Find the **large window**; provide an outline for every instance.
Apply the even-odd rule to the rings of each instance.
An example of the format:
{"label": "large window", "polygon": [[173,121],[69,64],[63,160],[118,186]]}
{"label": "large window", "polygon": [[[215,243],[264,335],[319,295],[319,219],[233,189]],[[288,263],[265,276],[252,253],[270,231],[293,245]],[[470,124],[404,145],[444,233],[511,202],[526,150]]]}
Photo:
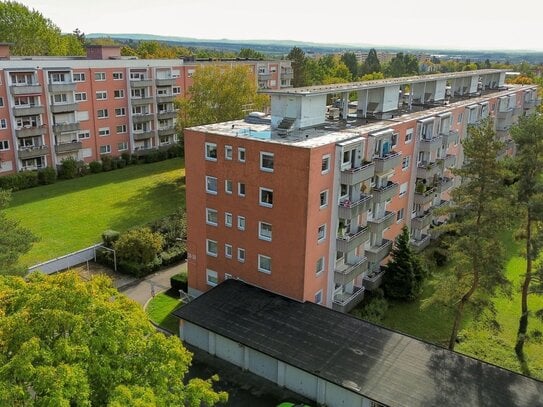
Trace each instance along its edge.
{"label": "large window", "polygon": [[122,89],[117,89],[119,90],[114,90],[114,98],[118,99],[120,98],[124,98],[124,90]]}
{"label": "large window", "polygon": [[7,140],[0,140],[0,151],[10,150],[9,149],[9,141]]}
{"label": "large window", "polygon": [[215,177],[210,176],[206,176],[206,192],[212,194],[217,194],[217,178]]}
{"label": "large window", "polygon": [[109,145],[101,145],[100,148],[100,154],[107,154],[111,153],[111,146]]}
{"label": "large window", "polygon": [[111,75],[113,76],[113,80],[122,80],[123,78],[123,73],[121,72],[115,72]]}
{"label": "large window", "polygon": [[97,72],[93,75],[95,75],[95,80],[98,81],[104,81],[106,80],[106,76],[105,72]]}
{"label": "large window", "polygon": [[206,253],[211,256],[217,257],[218,255],[218,248],[217,241],[212,240],[210,239],[206,239]]}
{"label": "large window", "polygon": [[268,207],[272,207],[273,205],[273,190],[261,187],[259,190],[259,195],[260,195],[259,199],[260,205]]}
{"label": "large window", "polygon": [[84,82],[85,80],[85,73],[73,73],[73,81],[76,82]]}
{"label": "large window", "polygon": [[123,107],[119,108],[115,108],[115,115],[118,117],[127,115],[126,114],[126,109]]}
{"label": "large window", "polygon": [[205,143],[205,157],[207,160],[216,161],[217,159],[217,145],[214,143]]}
{"label": "large window", "polygon": [[210,225],[217,226],[218,224],[218,214],[217,210],[208,208],[206,208],[206,223]]}
{"label": "large window", "polygon": [[208,285],[212,286],[216,286],[218,283],[218,273],[215,271],[208,269],[206,271],[206,280]]}
{"label": "large window", "polygon": [[259,222],[259,238],[263,240],[271,241],[272,239],[272,225],[268,223],[264,222]]}
{"label": "large window", "polygon": [[273,172],[274,168],[274,155],[273,153],[265,152],[261,152],[260,155],[260,169],[263,171],[269,172]]}
{"label": "large window", "polygon": [[271,265],[272,260],[271,257],[259,254],[258,257],[258,270],[261,272],[270,274],[272,270],[272,263]]}

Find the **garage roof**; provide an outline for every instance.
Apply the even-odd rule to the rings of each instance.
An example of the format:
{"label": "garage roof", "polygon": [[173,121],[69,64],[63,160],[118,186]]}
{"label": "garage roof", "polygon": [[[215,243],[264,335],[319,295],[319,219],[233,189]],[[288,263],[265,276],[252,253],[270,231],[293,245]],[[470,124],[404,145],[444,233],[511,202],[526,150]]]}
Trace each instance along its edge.
{"label": "garage roof", "polygon": [[175,316],[249,347],[373,400],[389,406],[521,406],[543,406],[543,383],[505,369],[445,349],[309,302],[301,303],[230,278],[173,313]]}

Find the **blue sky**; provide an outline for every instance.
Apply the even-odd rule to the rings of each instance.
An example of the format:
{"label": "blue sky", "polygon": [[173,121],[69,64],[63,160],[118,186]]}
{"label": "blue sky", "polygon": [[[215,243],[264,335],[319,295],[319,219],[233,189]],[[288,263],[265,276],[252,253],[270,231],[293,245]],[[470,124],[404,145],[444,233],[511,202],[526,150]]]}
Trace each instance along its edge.
{"label": "blue sky", "polygon": [[39,11],[68,33],[77,27],[85,33],[140,33],[212,39],[261,39],[292,40],[331,43],[345,43],[471,49],[543,50],[543,27],[539,13],[541,2],[534,0],[518,0],[514,2],[495,0],[455,0],[450,2],[433,0],[339,1],[301,0],[89,0],[18,0],[24,4]]}

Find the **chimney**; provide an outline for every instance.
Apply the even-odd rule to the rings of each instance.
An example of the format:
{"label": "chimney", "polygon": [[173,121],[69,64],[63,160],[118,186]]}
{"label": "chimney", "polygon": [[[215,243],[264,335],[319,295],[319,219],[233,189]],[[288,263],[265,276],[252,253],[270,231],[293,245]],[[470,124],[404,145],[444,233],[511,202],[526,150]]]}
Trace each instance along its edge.
{"label": "chimney", "polygon": [[121,56],[121,46],[115,45],[89,45],[86,47],[87,53],[87,59],[119,59]]}
{"label": "chimney", "polygon": [[13,45],[10,43],[4,43],[0,42],[0,60],[9,60],[10,58],[10,45]]}

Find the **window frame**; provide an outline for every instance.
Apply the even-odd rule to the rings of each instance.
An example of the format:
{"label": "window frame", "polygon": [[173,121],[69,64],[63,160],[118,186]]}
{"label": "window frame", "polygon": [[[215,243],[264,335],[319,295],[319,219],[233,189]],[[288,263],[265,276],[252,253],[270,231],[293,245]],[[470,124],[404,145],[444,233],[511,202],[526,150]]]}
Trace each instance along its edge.
{"label": "window frame", "polygon": [[225,149],[224,152],[225,156],[225,160],[232,160],[233,158],[233,147],[230,145],[225,145]]}
{"label": "window frame", "polygon": [[95,81],[105,81],[106,79],[106,72],[94,72],[94,75]]}
{"label": "window frame", "polygon": [[[319,226],[317,232],[317,243],[321,243],[325,241],[326,240],[327,230],[327,225],[326,223]],[[322,230],[322,238],[321,235],[321,228]]]}
{"label": "window frame", "polygon": [[[211,176],[207,176],[206,174],[205,179],[205,187],[206,193],[214,195],[217,195],[218,193],[218,181],[217,177]],[[215,190],[209,189],[210,181],[214,181],[213,180],[215,181]]]}
{"label": "window frame", "polygon": [[[216,162],[218,158],[217,144],[215,143],[209,142],[205,142],[205,159],[209,161],[213,161]],[[213,150],[214,152],[214,157],[212,154]]]}
{"label": "window frame", "polygon": [[[325,269],[325,263],[326,261],[325,256],[321,256],[321,257],[317,259],[316,263],[316,267],[315,272],[316,276],[321,276]],[[319,263],[322,263],[320,269],[319,268]]]}
{"label": "window frame", "polygon": [[206,269],[206,284],[213,287],[219,284],[219,282],[218,273],[215,271],[210,269]]}
{"label": "window frame", "polygon": [[244,248],[238,248],[237,251],[237,260],[242,263],[244,263],[246,260],[246,252]]}
{"label": "window frame", "polygon": [[226,178],[224,186],[225,190],[225,193],[230,194],[234,193],[233,192],[233,181]]}
{"label": "window frame", "polygon": [[[325,190],[320,192],[319,197],[319,202],[320,206],[319,207],[320,209],[324,209],[328,207],[329,197],[329,190],[327,189]],[[324,195],[324,203],[322,203],[323,201],[323,193]]]}
{"label": "window frame", "polygon": [[[260,153],[260,170],[266,172],[273,173],[274,171],[274,153],[270,152],[262,151]],[[271,157],[271,168],[264,165],[264,161],[266,160],[266,156],[267,156],[269,161],[269,157]]]}
{"label": "window frame", "polygon": [[[210,208],[206,208],[206,224],[209,225],[217,227],[218,225],[218,212],[216,209]],[[212,217],[209,216],[213,214],[215,215],[215,221],[212,220]]]}
{"label": "window frame", "polygon": [[[206,239],[206,254],[209,256],[214,257],[218,257],[218,243],[216,240],[210,239]],[[213,246],[213,244],[215,248],[215,252],[212,250]]]}
{"label": "window frame", "polygon": [[[327,154],[322,156],[321,167],[321,174],[323,175],[329,173],[330,171],[331,155],[329,154]],[[326,167],[324,170],[323,168],[325,161],[326,163]]]}
{"label": "window frame", "polygon": [[244,182],[238,182],[238,196],[243,197],[247,196],[246,195],[246,186]]}
{"label": "window frame", "polygon": [[225,216],[224,221],[226,227],[232,227],[233,223],[233,214],[229,212],[225,212]]}
{"label": "window frame", "polygon": [[[272,224],[267,222],[261,221],[259,221],[258,226],[258,237],[260,240],[269,241],[271,242],[273,238],[273,228]],[[263,227],[264,225],[269,226],[269,237],[267,234],[263,234],[263,232],[261,232],[265,229]]]}
{"label": "window frame", "polygon": [[237,226],[238,230],[243,231],[246,229],[246,220],[245,216],[238,215],[237,218]]}
{"label": "window frame", "polygon": [[[272,257],[261,254],[258,254],[257,265],[258,271],[267,274],[271,274],[272,272]],[[265,260],[269,262],[269,268],[266,268],[262,266],[261,260]]]}
{"label": "window frame", "polygon": [[[272,208],[273,206],[273,189],[268,188],[264,187],[259,187],[259,204],[260,206]],[[266,192],[271,193],[271,203],[263,201],[263,193],[265,193]]]}
{"label": "window frame", "polygon": [[246,162],[246,149],[242,147],[238,147],[238,161],[241,162]]}

